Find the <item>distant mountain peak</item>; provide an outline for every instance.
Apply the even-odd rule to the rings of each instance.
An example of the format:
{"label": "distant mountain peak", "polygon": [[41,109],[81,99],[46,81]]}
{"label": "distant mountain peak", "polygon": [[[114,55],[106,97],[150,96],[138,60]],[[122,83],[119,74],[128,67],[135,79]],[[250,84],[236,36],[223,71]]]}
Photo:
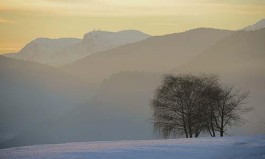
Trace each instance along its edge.
{"label": "distant mountain peak", "polygon": [[84,39],[68,38],[61,38],[55,39],[40,37],[42,38],[37,38],[28,43],[19,53],[15,54],[8,54],[3,56],[25,60],[37,62],[54,66],[62,66],[78,60],[86,56],[92,55],[92,54],[104,51],[127,44],[134,43],[145,39],[151,36],[139,31],[133,30],[127,30],[116,32],[103,31],[99,30],[95,30],[84,35]]}
{"label": "distant mountain peak", "polygon": [[148,35],[142,32],[135,30],[126,30],[115,32],[105,31],[98,30],[90,32],[89,32],[85,34],[82,43],[83,50],[85,50],[89,49],[92,55],[93,53],[104,51],[117,47],[127,44],[134,43],[140,41],[141,41],[150,37],[150,35]]}
{"label": "distant mountain peak", "polygon": [[47,43],[53,40],[55,39],[53,39],[41,37],[38,38],[36,38],[29,42],[28,44],[38,43],[42,44],[40,43]]}
{"label": "distant mountain peak", "polygon": [[260,20],[259,21],[252,25],[246,26],[248,27],[243,28],[243,30],[250,31],[258,30],[264,28],[265,28],[265,18],[264,18]]}
{"label": "distant mountain peak", "polygon": [[140,35],[148,37],[151,36],[147,34],[137,30],[124,30],[115,32],[109,31],[98,30],[94,30],[94,31],[89,32],[84,35],[84,39],[86,39],[90,37],[105,36],[110,36],[125,35],[123,36],[130,35],[135,35],[139,36]]}
{"label": "distant mountain peak", "polygon": [[40,37],[35,39],[32,41],[37,41],[50,40],[50,38]]}
{"label": "distant mountain peak", "polygon": [[89,32],[86,34],[93,33],[121,33],[128,32],[132,32],[136,33],[136,32],[144,34],[146,34],[138,30],[132,30],[134,29],[130,30],[131,29],[128,30],[123,30],[117,31],[113,31],[99,30],[94,30],[90,32]]}

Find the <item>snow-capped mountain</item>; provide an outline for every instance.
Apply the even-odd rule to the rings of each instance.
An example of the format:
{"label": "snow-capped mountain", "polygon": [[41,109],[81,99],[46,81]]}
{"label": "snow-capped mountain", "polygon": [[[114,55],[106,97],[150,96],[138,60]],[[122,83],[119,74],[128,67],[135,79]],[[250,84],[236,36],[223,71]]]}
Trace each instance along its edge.
{"label": "snow-capped mountain", "polygon": [[244,28],[243,30],[250,31],[258,30],[264,28],[265,28],[265,19],[262,19],[256,23],[252,25],[250,25]]}
{"label": "snow-capped mountain", "polygon": [[22,50],[17,53],[11,54],[7,54],[4,56],[30,61],[37,62],[54,66],[62,66],[80,59],[86,56],[99,52],[108,50],[117,47],[127,44],[132,43],[143,40],[149,37],[149,35],[138,31],[132,30],[127,30],[125,31],[116,32],[98,31],[93,31],[88,33],[84,35],[84,39],[66,38],[57,39],[39,38],[34,40],[25,46]]}

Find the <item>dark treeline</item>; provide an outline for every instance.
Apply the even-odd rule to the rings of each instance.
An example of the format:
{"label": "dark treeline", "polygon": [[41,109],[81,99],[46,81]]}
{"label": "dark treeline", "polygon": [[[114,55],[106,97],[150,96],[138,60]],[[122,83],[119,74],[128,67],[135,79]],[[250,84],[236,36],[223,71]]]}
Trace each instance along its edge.
{"label": "dark treeline", "polygon": [[250,111],[250,107],[247,107],[245,103],[249,93],[238,90],[232,86],[227,86],[220,83],[218,77],[215,75],[210,75],[204,74],[197,76],[189,74],[177,75],[179,76],[166,75],[161,86],[157,90],[153,100],[152,101],[151,106],[153,110],[153,121],[154,131],[165,138],[185,135],[186,138],[198,137],[202,133],[209,133],[213,138],[218,134],[222,137],[229,127],[240,123],[244,120],[239,116],[243,113]]}

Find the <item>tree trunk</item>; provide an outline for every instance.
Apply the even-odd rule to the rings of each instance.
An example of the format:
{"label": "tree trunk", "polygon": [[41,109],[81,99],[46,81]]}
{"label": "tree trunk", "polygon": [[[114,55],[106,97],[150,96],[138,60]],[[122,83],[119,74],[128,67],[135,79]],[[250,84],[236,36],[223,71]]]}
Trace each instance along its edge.
{"label": "tree trunk", "polygon": [[185,137],[188,138],[187,124],[185,118],[183,107],[182,105],[181,107],[181,111],[183,126],[185,134]]}
{"label": "tree trunk", "polygon": [[200,132],[199,131],[195,133],[195,138],[197,138],[199,136]]}
{"label": "tree trunk", "polygon": [[183,117],[183,126],[186,138],[188,138],[188,135],[187,126],[183,115],[182,119]]}
{"label": "tree trunk", "polygon": [[[189,138],[192,138],[192,128],[191,128],[190,124],[188,125],[188,134],[189,134]],[[190,123],[190,122],[189,122]]]}
{"label": "tree trunk", "polygon": [[224,132],[222,128],[220,132],[220,137],[223,137]]}
{"label": "tree trunk", "polygon": [[191,113],[189,113],[188,118],[188,125],[189,137],[192,138],[192,126]]}
{"label": "tree trunk", "polygon": [[208,129],[207,129],[211,137],[214,137],[209,127]]}
{"label": "tree trunk", "polygon": [[215,137],[216,136],[215,133],[213,122],[213,118],[214,114],[212,110],[211,112],[211,116],[210,121],[211,125],[212,137]]}
{"label": "tree trunk", "polygon": [[213,123],[211,118],[211,127],[212,137],[213,137],[217,136],[215,134],[215,132],[214,128]]}
{"label": "tree trunk", "polygon": [[221,120],[221,126],[220,133],[220,137],[223,137],[224,131],[224,118],[222,113]]}

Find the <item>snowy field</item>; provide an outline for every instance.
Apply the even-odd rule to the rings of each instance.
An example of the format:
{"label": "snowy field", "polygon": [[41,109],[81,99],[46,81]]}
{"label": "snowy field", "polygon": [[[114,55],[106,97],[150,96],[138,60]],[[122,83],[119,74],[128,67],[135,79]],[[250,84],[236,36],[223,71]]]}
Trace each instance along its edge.
{"label": "snowy field", "polygon": [[45,145],[29,146],[5,149],[0,150],[0,159],[265,159],[265,136],[254,136],[250,137],[236,137],[214,138],[183,139],[161,140],[149,140],[127,141],[98,142],[76,143],[71,143],[51,145]]}

